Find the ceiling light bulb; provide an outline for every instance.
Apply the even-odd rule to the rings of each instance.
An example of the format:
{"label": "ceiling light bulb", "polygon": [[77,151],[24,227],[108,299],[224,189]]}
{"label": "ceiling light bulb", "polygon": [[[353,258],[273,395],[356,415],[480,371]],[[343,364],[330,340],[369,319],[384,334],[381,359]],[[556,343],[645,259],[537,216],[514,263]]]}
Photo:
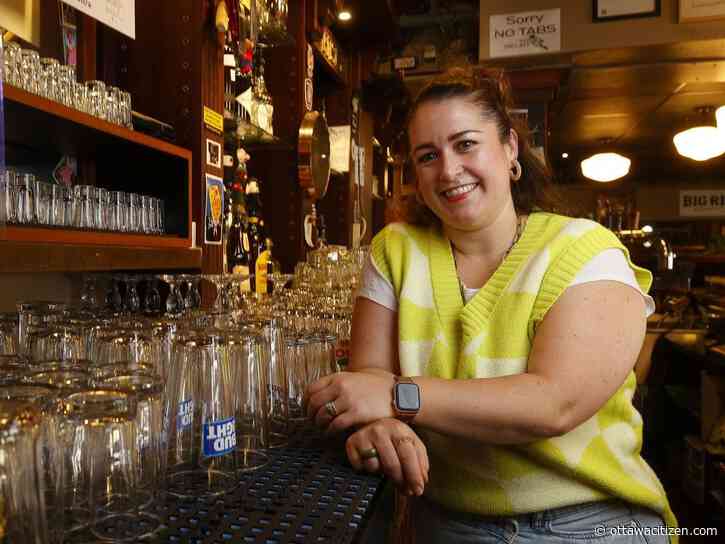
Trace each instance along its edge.
{"label": "ceiling light bulb", "polygon": [[629,172],[631,164],[631,159],[615,153],[598,153],[586,159],[581,162],[581,170],[584,177],[600,182],[610,182],[625,176]]}
{"label": "ceiling light bulb", "polygon": [[338,19],[341,21],[350,21],[352,17],[352,15],[350,11],[344,8],[338,13]]}
{"label": "ceiling light bulb", "polygon": [[570,155],[566,152],[565,152],[561,154],[562,158],[567,159],[569,156]]}
{"label": "ceiling light bulb", "polygon": [[722,131],[715,127],[709,126],[699,126],[680,132],[673,137],[674,144],[679,154],[697,161],[705,161],[716,157],[725,153],[725,138]]}

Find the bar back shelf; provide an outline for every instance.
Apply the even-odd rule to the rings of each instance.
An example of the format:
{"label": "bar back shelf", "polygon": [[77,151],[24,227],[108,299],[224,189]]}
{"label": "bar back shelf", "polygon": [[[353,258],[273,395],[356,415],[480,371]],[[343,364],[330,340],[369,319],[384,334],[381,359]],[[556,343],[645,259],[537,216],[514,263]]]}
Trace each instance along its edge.
{"label": "bar back shelf", "polygon": [[77,156],[81,171],[81,183],[117,190],[141,193],[160,198],[164,201],[165,235],[155,235],[82,230],[56,227],[9,225],[0,228],[0,272],[27,272],[32,262],[35,270],[56,271],[170,269],[197,269],[201,267],[201,249],[191,248],[191,183],[192,151],[111,123],[7,84],[4,88],[6,151],[8,164],[53,165],[64,155]]}

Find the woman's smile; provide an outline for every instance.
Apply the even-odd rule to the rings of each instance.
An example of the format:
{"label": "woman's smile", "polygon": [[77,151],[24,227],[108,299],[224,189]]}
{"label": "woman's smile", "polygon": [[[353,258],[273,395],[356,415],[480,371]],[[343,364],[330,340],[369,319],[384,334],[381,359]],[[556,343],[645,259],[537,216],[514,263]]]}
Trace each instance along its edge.
{"label": "woman's smile", "polygon": [[477,188],[479,184],[475,182],[457,186],[443,191],[440,194],[450,202],[452,203],[461,201],[467,198],[473,190]]}

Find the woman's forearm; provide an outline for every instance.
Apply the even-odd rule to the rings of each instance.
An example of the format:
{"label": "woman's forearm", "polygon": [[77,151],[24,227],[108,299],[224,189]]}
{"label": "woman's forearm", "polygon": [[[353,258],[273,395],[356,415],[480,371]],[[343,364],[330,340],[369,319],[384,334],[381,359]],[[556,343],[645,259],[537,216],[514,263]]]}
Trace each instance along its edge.
{"label": "woman's forearm", "polygon": [[414,425],[448,435],[491,444],[523,444],[563,434],[567,429],[567,410],[558,399],[555,385],[537,375],[525,373],[500,378],[453,380],[425,377],[414,378],[421,391],[421,409],[414,421]]}

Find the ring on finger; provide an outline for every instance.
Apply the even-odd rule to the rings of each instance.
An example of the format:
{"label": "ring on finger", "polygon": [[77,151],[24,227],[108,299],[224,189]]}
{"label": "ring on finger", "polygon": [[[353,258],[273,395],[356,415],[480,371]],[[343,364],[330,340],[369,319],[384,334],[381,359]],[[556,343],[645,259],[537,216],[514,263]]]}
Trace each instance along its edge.
{"label": "ring on finger", "polygon": [[325,403],[325,409],[328,414],[329,415],[333,418],[337,416],[338,412],[336,408],[334,400],[333,401],[329,401]]}
{"label": "ring on finger", "polygon": [[360,457],[365,460],[377,458],[378,456],[378,452],[376,448],[375,447],[371,447],[360,451]]}

